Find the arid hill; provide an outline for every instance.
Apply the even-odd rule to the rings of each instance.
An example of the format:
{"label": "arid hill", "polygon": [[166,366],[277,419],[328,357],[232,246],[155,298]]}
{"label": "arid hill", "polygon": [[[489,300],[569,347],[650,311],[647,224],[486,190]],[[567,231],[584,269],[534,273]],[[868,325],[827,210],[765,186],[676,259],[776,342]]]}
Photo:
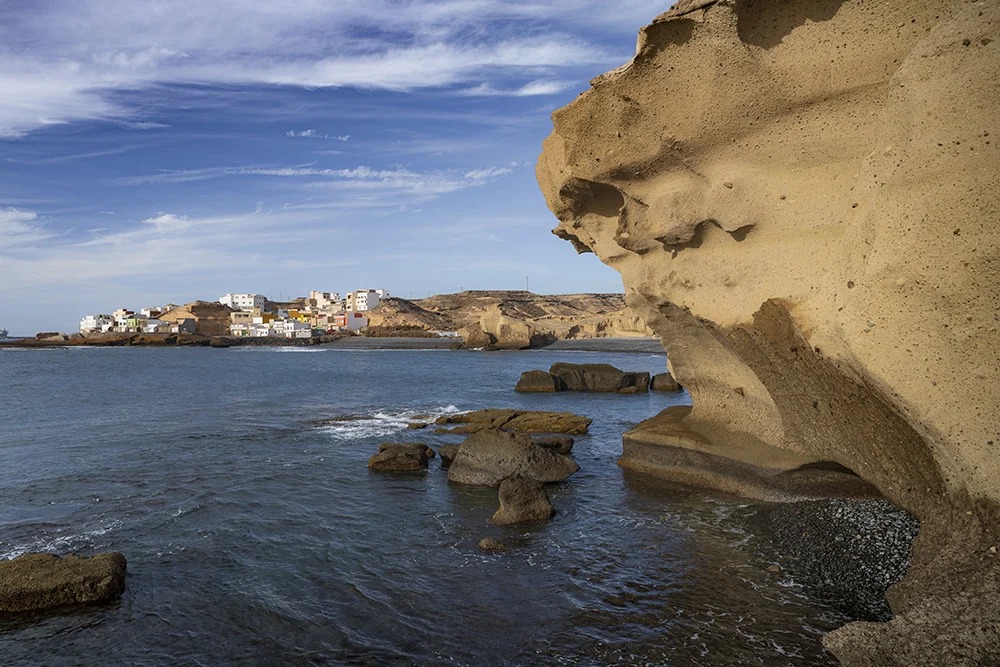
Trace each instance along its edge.
{"label": "arid hill", "polygon": [[440,295],[414,301],[397,298],[386,298],[370,314],[370,326],[402,329],[415,328],[437,331],[457,331],[468,336],[473,329],[492,334],[499,340],[507,337],[498,330],[502,326],[514,326],[519,329],[558,339],[642,336],[649,336],[653,333],[627,306],[623,295],[610,294],[539,295],[526,291],[465,291],[460,293]]}
{"label": "arid hill", "polygon": [[546,141],[536,172],[548,205],[560,221],[554,233],[621,272],[630,305],[663,339],[674,375],[693,396],[691,413],[667,412],[626,433],[622,465],[664,477],[760,497],[785,498],[782,476],[811,465],[838,464],[854,471],[921,520],[909,573],[888,592],[895,618],[887,623],[852,623],[827,635],[823,643],[847,665],[1000,665],[1000,390],[1000,226],[1000,141],[1000,2],[959,0],[786,0],[684,0],[641,31],[633,60],[593,81],[592,88],[553,114],[554,131]]}

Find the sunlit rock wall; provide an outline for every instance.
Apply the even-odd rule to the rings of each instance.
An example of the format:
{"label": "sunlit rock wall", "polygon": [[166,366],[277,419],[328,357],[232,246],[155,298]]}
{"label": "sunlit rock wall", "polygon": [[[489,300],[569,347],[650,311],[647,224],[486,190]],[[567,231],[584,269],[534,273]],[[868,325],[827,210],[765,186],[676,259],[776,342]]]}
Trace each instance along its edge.
{"label": "sunlit rock wall", "polygon": [[691,414],[670,413],[650,420],[626,434],[623,467],[758,497],[810,496],[802,467],[832,461],[852,470],[923,520],[910,575],[889,593],[897,617],[889,624],[851,624],[825,639],[846,664],[1000,664],[1000,578],[996,562],[1000,484],[1000,204],[1000,8],[995,1],[685,1],[641,31],[634,60],[594,80],[592,88],[553,115],[554,127],[538,163],[538,178],[549,205],[560,221],[555,233],[622,272],[629,304],[662,337],[674,375],[692,394]]}

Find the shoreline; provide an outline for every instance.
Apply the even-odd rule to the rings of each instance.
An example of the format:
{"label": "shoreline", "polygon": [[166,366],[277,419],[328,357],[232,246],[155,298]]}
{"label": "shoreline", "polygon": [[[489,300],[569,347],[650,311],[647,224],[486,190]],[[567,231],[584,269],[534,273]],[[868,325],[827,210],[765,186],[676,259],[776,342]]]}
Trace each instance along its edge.
{"label": "shoreline", "polygon": [[[64,340],[40,339],[29,338],[0,341],[0,349],[54,349],[74,347],[146,347],[169,348],[192,347],[214,347],[223,349],[231,347],[310,347],[351,350],[432,350],[483,351],[475,349],[455,349],[462,342],[461,338],[434,338],[420,337],[410,338],[349,336],[300,339],[264,338],[242,339],[220,336],[187,336],[144,334],[133,334],[104,339],[96,338],[68,338]],[[658,338],[609,338],[558,340],[549,345],[525,350],[566,351],[581,351],[611,353],[666,354]]]}

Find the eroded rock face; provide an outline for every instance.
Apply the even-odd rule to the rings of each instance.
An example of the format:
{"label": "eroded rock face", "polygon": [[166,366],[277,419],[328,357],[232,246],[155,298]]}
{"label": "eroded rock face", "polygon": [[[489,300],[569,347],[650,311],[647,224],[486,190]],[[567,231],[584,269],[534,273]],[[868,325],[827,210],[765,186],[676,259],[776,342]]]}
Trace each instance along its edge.
{"label": "eroded rock face", "polygon": [[990,547],[1000,544],[1000,467],[998,330],[1000,238],[1000,155],[996,138],[1000,88],[1000,6],[997,2],[817,0],[689,0],[642,29],[633,61],[594,80],[592,88],[553,116],[555,130],[546,142],[536,173],[548,203],[560,221],[555,233],[622,272],[628,302],[665,341],[671,373],[690,393],[695,407],[687,416],[660,415],[627,433],[622,466],[737,491],[746,473],[763,496],[767,481],[820,462],[836,462],[856,472],[922,521],[910,573],[888,593],[896,617],[888,624],[852,624],[827,636],[825,644],[847,664],[986,664],[1000,661],[1000,571]]}
{"label": "eroded rock face", "polygon": [[109,552],[88,558],[69,555],[61,557],[51,554],[36,553],[24,555],[16,559],[0,562],[0,614],[43,611],[81,604],[91,604],[108,602],[120,596],[125,589],[126,559],[121,553]]}
{"label": "eroded rock face", "polygon": [[555,512],[542,483],[527,477],[516,475],[502,481],[498,488],[498,494],[500,505],[498,509],[492,517],[491,522],[496,525],[509,525],[526,522],[542,521],[551,518]]}

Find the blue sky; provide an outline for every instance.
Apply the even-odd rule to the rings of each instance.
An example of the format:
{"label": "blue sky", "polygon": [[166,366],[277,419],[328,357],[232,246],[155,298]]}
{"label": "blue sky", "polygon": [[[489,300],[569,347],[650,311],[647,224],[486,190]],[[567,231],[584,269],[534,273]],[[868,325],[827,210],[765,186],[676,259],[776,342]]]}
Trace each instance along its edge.
{"label": "blue sky", "polygon": [[341,291],[372,286],[415,297],[464,289],[519,289],[526,283],[540,293],[622,290],[618,274],[549,234],[555,223],[538,190],[533,169],[543,139],[551,129],[550,112],[586,89],[590,78],[631,58],[636,32],[668,6],[639,1],[382,0],[227,0],[120,2],[113,0],[3,0],[0,28],[0,327],[25,336],[39,330],[72,330],[83,314],[251,291],[274,297],[303,295],[311,289]]}

